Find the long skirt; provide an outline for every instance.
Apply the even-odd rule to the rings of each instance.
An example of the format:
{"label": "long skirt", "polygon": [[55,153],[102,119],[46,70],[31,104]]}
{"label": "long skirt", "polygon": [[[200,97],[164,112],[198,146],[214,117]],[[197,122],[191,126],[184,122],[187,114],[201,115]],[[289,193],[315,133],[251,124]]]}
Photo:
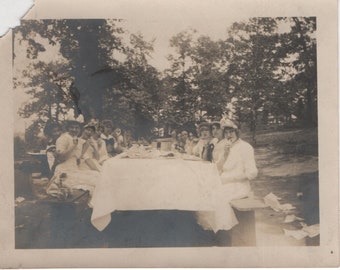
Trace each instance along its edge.
{"label": "long skirt", "polygon": [[249,181],[244,181],[240,182],[235,182],[224,184],[221,189],[217,193],[215,199],[215,211],[200,211],[196,213],[197,222],[203,229],[207,230],[211,230],[215,232],[222,230],[229,230],[233,227],[238,224],[238,222],[234,212],[230,205],[230,201],[243,198],[248,196],[251,190]]}
{"label": "long skirt", "polygon": [[75,189],[88,190],[92,196],[92,194],[101,174],[97,171],[87,169],[89,170],[80,170],[76,163],[69,161],[58,165],[55,170],[54,176],[52,178],[47,188],[47,193],[52,195],[59,193],[61,188],[66,189],[70,192]]}

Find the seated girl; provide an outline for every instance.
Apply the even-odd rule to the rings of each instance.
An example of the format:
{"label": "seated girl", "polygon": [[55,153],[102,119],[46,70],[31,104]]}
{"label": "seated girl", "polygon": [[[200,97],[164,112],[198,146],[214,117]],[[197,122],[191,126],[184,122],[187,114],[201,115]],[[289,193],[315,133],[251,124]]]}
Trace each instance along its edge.
{"label": "seated girl", "polygon": [[85,141],[78,137],[81,131],[81,125],[78,121],[68,120],[66,123],[66,132],[59,137],[56,142],[56,155],[58,160],[58,164],[55,169],[54,175],[51,180],[47,188],[47,193],[52,195],[59,194],[61,186],[72,192],[72,189],[77,189],[88,190],[92,194],[95,187],[96,183],[99,178],[99,173],[90,169],[82,170],[79,167],[79,161]]}
{"label": "seated girl", "polygon": [[123,148],[119,145],[118,141],[114,135],[113,137],[113,132],[114,128],[112,122],[109,120],[103,120],[101,124],[100,123],[101,132],[101,136],[100,134],[101,139],[105,142],[107,152],[109,157],[112,157],[122,152],[123,150]]}
{"label": "seated girl", "polygon": [[85,162],[80,162],[80,168],[83,169],[89,168],[92,170],[101,171],[101,166],[105,160],[109,158],[106,148],[105,141],[99,137],[99,134],[95,132],[98,128],[94,123],[90,123],[84,126],[84,131],[82,137],[86,141],[83,145],[81,156],[80,159]]}
{"label": "seated girl", "polygon": [[201,158],[205,160],[207,160],[206,154],[207,152],[206,150],[211,139],[211,133],[210,124],[206,122],[202,122],[198,127],[199,139],[197,143],[193,148],[192,151],[193,155],[194,155]]}

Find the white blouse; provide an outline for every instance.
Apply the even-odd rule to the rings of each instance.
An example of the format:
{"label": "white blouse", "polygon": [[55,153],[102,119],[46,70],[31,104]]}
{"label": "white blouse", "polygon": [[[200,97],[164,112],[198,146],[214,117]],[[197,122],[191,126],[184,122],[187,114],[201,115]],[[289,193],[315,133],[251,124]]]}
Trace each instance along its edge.
{"label": "white blouse", "polygon": [[221,179],[224,184],[232,182],[241,182],[247,180],[252,180],[258,175],[258,170],[256,166],[253,147],[248,143],[240,139],[239,139],[231,146],[229,154],[223,166],[222,170]]}

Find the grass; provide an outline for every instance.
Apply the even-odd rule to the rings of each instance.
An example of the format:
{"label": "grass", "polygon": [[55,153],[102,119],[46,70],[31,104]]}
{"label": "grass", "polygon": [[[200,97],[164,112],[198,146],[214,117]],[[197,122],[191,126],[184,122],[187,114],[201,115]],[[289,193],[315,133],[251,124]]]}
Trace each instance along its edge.
{"label": "grass", "polygon": [[[280,203],[289,203],[297,207],[288,214],[293,214],[313,221],[318,219],[318,196],[313,193],[312,197],[308,197],[309,203],[317,206],[308,216],[305,216],[308,205],[305,204],[306,199],[297,198],[297,192],[303,192],[305,196],[312,189],[317,191],[318,187],[318,138],[317,129],[296,129],[298,130],[276,131],[264,131],[257,135],[256,139],[255,154],[259,171],[259,175],[252,183],[252,187],[255,195],[262,198],[271,192],[281,198]],[[293,224],[281,224],[287,213],[278,213],[266,208],[262,217],[264,223],[268,224],[272,223],[280,227],[285,228],[289,225],[299,228],[299,223]],[[251,142],[251,138],[248,133],[243,138],[247,141]],[[266,210],[269,213],[265,214]]]}
{"label": "grass", "polygon": [[[303,156],[307,155],[318,156],[318,133],[316,128],[312,129],[300,129],[284,131],[259,131],[256,137],[256,148],[266,147],[275,150],[279,153],[283,155],[288,155]],[[247,141],[251,142],[252,141],[250,133],[245,133],[242,137]]]}

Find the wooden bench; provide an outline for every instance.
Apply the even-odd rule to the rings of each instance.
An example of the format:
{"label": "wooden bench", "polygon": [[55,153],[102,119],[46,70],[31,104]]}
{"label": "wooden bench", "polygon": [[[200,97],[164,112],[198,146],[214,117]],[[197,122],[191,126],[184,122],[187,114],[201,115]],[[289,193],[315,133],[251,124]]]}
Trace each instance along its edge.
{"label": "wooden bench", "polygon": [[231,201],[230,203],[234,210],[236,216],[239,222],[239,224],[234,227],[231,231],[231,246],[256,246],[256,231],[255,212],[256,210],[265,208],[267,206],[262,200],[253,198],[245,198]]}

